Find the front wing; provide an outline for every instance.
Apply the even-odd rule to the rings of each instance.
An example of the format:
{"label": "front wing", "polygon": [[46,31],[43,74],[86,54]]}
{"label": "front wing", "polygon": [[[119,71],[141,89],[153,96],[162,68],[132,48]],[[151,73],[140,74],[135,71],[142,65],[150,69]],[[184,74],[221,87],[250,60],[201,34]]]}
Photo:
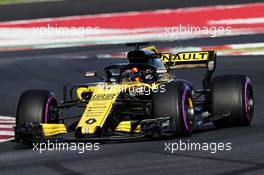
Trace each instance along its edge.
{"label": "front wing", "polygon": [[106,141],[130,141],[149,138],[159,138],[169,136],[173,136],[176,130],[174,122],[176,121],[171,117],[166,118],[150,119],[139,121],[140,131],[135,132],[131,130],[132,131],[124,130],[117,130],[107,134],[98,136],[90,135],[86,135],[80,138],[76,136],[75,131],[67,131],[63,124],[50,124],[30,123],[26,123],[20,127],[15,127],[15,142],[47,142],[48,140],[51,142],[92,142],[97,141],[101,142]]}

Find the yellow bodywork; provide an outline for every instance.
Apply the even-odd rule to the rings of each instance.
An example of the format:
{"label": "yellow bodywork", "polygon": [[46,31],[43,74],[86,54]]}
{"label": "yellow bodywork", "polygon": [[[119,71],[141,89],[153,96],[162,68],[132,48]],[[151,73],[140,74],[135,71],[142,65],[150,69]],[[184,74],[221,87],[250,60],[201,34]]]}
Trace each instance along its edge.
{"label": "yellow bodywork", "polygon": [[204,61],[208,61],[209,57],[209,52],[207,51],[199,51],[195,52],[183,52],[176,54],[172,54],[166,53],[162,54],[161,59],[164,64],[166,64],[170,62],[189,62]]}
{"label": "yellow bodywork", "polygon": [[158,53],[158,52],[157,48],[153,45],[151,46],[149,46],[142,49],[144,50],[148,50],[152,51],[156,53]]}
{"label": "yellow bodywork", "polygon": [[46,137],[52,136],[56,135],[63,134],[67,133],[67,130],[64,124],[41,124],[42,130],[43,135]]}
{"label": "yellow bodywork", "polygon": [[123,121],[121,122],[120,122],[116,129],[115,130],[115,131],[130,132],[136,133],[140,133],[141,129],[140,125],[136,125],[138,126],[133,130],[132,129],[132,121]]}
{"label": "yellow bodywork", "polygon": [[[133,82],[128,82],[117,84],[99,83],[96,85],[88,87],[81,87],[77,89],[77,95],[80,100],[82,100],[82,93],[92,93],[92,96],[88,103],[84,112],[76,128],[80,130],[82,134],[95,134],[98,128],[102,128],[107,118],[110,114],[112,112],[112,108],[116,100],[120,93],[125,91],[131,88],[135,88],[146,87],[153,90],[159,87],[160,83],[156,82],[152,84],[148,84],[137,81],[131,81]],[[197,52],[184,52],[176,54],[162,54],[161,59],[164,65],[169,63],[174,64],[179,62],[183,63],[188,62],[208,62],[210,51],[199,51]],[[127,122],[121,122],[116,129],[116,131],[120,131],[131,132],[131,123]],[[144,50],[150,50],[156,53],[159,51],[153,46],[144,48]],[[166,80],[169,81],[169,74],[166,74]],[[138,133],[140,130],[140,126],[136,130]]]}
{"label": "yellow bodywork", "polygon": [[81,128],[81,133],[84,134],[94,134],[97,130],[98,128],[102,128],[107,118],[110,114],[112,110],[113,105],[115,102],[117,98],[120,93],[132,88],[137,89],[135,88],[145,87],[151,89],[155,89],[157,88],[159,84],[155,83],[151,84],[152,85],[148,84],[139,82],[134,81],[136,82],[130,82],[118,84],[109,84],[105,83],[99,84],[96,86],[92,88],[91,87],[85,88],[82,87],[77,90],[77,96],[81,99],[82,95],[80,94],[87,92],[91,92],[93,93],[91,98],[88,103],[84,112],[76,128]]}
{"label": "yellow bodywork", "polygon": [[[77,90],[77,96],[80,100],[84,100],[82,96],[86,93],[91,93],[92,96],[87,105],[75,129],[80,129],[81,134],[95,134],[98,128],[102,128],[108,116],[111,114],[113,106],[120,93],[125,92],[128,90],[140,88],[145,87],[152,90],[157,89],[160,84],[159,82],[148,84],[137,81],[130,82],[126,82],[118,84],[110,83],[106,83],[102,82],[88,87],[79,87]],[[173,65],[176,63],[183,63],[187,62],[188,64],[192,62],[208,61],[210,52],[208,51],[200,51],[196,52],[184,52],[176,54],[161,54],[161,59],[164,65],[171,63]],[[43,135],[47,137],[50,136],[67,133],[67,130],[64,124],[41,124],[43,133]],[[121,121],[115,129],[115,131],[131,132],[138,133],[141,131],[140,123],[138,126],[132,128],[132,121]],[[158,54],[158,51],[155,46],[150,46],[143,49],[146,50],[150,50]],[[166,78],[167,82],[170,78],[168,73],[166,73]],[[190,106],[193,107],[192,99],[189,99]]]}

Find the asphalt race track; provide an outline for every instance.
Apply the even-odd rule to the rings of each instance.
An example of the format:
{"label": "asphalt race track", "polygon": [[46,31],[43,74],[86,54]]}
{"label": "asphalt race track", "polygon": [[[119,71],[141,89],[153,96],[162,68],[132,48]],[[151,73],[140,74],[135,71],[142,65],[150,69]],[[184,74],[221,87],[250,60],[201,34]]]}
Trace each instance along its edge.
{"label": "asphalt race track", "polygon": [[[13,174],[61,174],[65,175],[100,174],[204,174],[216,174],[220,175],[229,174],[264,174],[264,138],[263,134],[264,128],[263,94],[264,85],[263,72],[264,61],[263,56],[219,56],[217,62],[217,69],[214,75],[229,74],[245,74],[250,77],[254,87],[255,105],[255,114],[251,127],[242,127],[219,129],[215,129],[212,125],[208,125],[203,128],[198,130],[190,138],[177,138],[169,140],[148,141],[124,143],[113,143],[101,144],[99,151],[85,151],[82,155],[76,151],[45,151],[40,153],[22,145],[9,142],[0,143],[0,174],[6,175]],[[0,53],[0,116],[15,116],[16,104],[20,94],[25,90],[30,89],[47,89],[53,91],[61,100],[62,92],[62,86],[94,81],[95,79],[87,79],[84,75],[85,72],[94,70],[99,71],[105,66],[114,62],[122,62],[126,60],[122,59],[100,59],[96,58],[96,54],[102,54],[121,51],[126,51],[130,49],[122,46],[107,45],[87,48],[86,51],[84,49],[72,48],[67,51],[60,50],[56,54],[56,50],[47,52],[39,51],[34,51],[34,53]],[[211,143],[229,142],[233,145],[231,151],[220,151],[213,154],[208,151],[176,151],[172,154],[165,150],[165,143],[178,143],[181,141],[186,143],[191,142],[200,143],[204,142]],[[240,36],[227,38],[203,39],[197,39],[184,42],[179,42],[157,43],[159,47],[178,46],[187,46],[212,45],[231,43],[246,43],[252,41],[264,42],[264,35]],[[190,70],[175,72],[177,77],[187,79],[193,82],[196,87],[200,87],[200,79],[203,74],[203,70]]]}
{"label": "asphalt race track", "polygon": [[[262,107],[263,101],[263,89],[264,82],[262,78],[264,61],[261,56],[244,57],[240,56],[236,57],[219,57],[216,74],[245,74],[249,75],[254,85],[255,95],[255,117],[250,127],[220,129],[216,130],[210,125],[194,134],[191,138],[181,139],[185,142],[203,142],[232,142],[232,150],[213,154],[207,151],[189,151],[183,152],[179,151],[172,154],[164,150],[164,142],[179,142],[180,139],[176,139],[163,141],[149,141],[133,143],[113,143],[100,145],[100,151],[87,151],[81,155],[75,151],[47,151],[40,154],[38,151],[8,142],[0,144],[0,162],[1,174],[16,174],[20,173],[27,174],[131,174],[139,173],[150,174],[184,173],[189,174],[224,174],[228,172],[235,174],[240,174],[241,172],[262,174],[264,172],[263,131],[264,120]],[[104,66],[113,62],[126,61],[122,59],[96,59],[93,54],[100,53],[111,52],[111,49],[105,50],[105,48],[98,46],[95,51],[64,54],[56,54],[39,56],[12,58],[1,58],[0,62],[1,88],[1,115],[5,115],[14,116],[15,106],[20,93],[25,90],[33,88],[50,89],[61,98],[61,89],[62,85],[80,83],[88,81],[84,76],[84,71],[95,70],[99,70]],[[193,81],[196,86],[199,86],[199,77],[204,72],[198,71],[188,71],[186,72],[180,72],[176,75],[181,78],[185,78]],[[119,49],[112,49],[115,51]]]}

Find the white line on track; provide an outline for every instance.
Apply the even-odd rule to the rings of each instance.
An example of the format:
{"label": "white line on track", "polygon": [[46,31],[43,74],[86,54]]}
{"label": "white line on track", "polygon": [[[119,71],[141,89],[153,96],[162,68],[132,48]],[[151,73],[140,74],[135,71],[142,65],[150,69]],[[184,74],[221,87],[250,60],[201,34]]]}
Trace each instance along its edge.
{"label": "white line on track", "polygon": [[0,123],[11,124],[15,124],[15,121],[9,120],[0,120]]}
{"label": "white line on track", "polygon": [[8,139],[0,139],[0,143],[1,143],[13,140],[15,138],[12,138]]}
{"label": "white line on track", "polygon": [[259,24],[264,23],[264,17],[259,17],[257,18],[247,18],[231,19],[217,20],[213,20],[209,21],[209,24],[223,24],[227,25],[236,24]]}
{"label": "white line on track", "polygon": [[14,132],[12,131],[1,131],[0,129],[0,137],[1,135],[10,136],[14,136]]}
{"label": "white line on track", "polygon": [[0,120],[15,120],[15,118],[14,117],[6,116],[0,116]]}
{"label": "white line on track", "polygon": [[0,125],[0,129],[3,128],[12,128],[16,125]]}

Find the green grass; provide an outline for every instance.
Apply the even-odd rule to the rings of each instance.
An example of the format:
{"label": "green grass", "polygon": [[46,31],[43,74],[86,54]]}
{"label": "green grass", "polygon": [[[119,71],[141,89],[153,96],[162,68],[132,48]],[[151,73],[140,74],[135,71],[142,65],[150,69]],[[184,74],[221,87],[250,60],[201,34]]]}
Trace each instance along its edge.
{"label": "green grass", "polygon": [[26,3],[30,3],[34,2],[35,3],[47,1],[51,1],[49,0],[0,0],[0,5],[15,4]]}

